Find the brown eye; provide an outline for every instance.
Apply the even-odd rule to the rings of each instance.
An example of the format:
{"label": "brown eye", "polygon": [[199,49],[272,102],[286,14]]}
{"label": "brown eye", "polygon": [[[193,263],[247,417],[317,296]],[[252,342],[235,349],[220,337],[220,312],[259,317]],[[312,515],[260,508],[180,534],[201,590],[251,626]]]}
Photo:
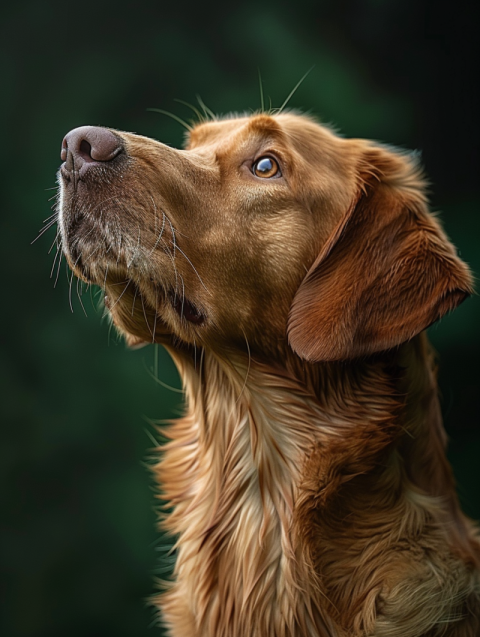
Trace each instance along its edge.
{"label": "brown eye", "polygon": [[274,158],[268,157],[262,157],[254,163],[252,171],[257,177],[264,178],[269,178],[281,176],[280,170],[278,164]]}

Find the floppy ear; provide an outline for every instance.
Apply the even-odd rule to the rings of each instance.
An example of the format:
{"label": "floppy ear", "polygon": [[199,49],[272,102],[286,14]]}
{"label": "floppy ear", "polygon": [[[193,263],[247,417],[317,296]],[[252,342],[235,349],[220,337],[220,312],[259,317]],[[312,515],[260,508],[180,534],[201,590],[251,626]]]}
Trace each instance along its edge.
{"label": "floppy ear", "polygon": [[291,347],[301,357],[310,361],[328,361],[349,359],[389,349],[407,341],[461,303],[472,291],[472,278],[466,265],[461,261],[433,215],[428,212],[420,171],[413,159],[380,147],[365,146],[359,166],[359,192],[357,200],[345,214],[310,269],[294,297],[288,323],[288,336]]}

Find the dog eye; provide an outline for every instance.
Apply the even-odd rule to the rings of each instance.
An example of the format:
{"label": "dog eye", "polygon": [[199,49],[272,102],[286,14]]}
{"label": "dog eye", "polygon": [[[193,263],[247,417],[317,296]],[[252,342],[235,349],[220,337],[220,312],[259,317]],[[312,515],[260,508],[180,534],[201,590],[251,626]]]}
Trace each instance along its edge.
{"label": "dog eye", "polygon": [[255,162],[253,166],[252,171],[257,177],[264,178],[269,178],[281,176],[280,169],[276,160],[270,157],[266,156],[261,158]]}

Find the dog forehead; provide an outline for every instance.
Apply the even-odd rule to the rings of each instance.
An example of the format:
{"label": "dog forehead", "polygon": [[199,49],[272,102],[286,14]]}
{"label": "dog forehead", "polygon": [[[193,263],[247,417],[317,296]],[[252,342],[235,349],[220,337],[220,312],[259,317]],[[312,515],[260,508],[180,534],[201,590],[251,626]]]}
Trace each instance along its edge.
{"label": "dog forehead", "polygon": [[238,147],[252,139],[252,137],[273,136],[281,136],[282,132],[282,127],[274,116],[263,114],[248,116],[235,116],[227,118],[198,124],[192,131],[189,136],[186,146],[187,150],[197,150],[202,147],[215,148],[216,151],[221,150],[227,151],[231,147]]}

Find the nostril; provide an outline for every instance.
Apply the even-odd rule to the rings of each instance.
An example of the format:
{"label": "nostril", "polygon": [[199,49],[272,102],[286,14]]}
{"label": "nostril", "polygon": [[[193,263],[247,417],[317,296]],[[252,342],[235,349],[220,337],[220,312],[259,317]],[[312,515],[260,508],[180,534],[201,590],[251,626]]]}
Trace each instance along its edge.
{"label": "nostril", "polygon": [[84,138],[80,143],[78,153],[85,161],[94,161],[91,154],[92,148],[91,144],[86,140]]}

